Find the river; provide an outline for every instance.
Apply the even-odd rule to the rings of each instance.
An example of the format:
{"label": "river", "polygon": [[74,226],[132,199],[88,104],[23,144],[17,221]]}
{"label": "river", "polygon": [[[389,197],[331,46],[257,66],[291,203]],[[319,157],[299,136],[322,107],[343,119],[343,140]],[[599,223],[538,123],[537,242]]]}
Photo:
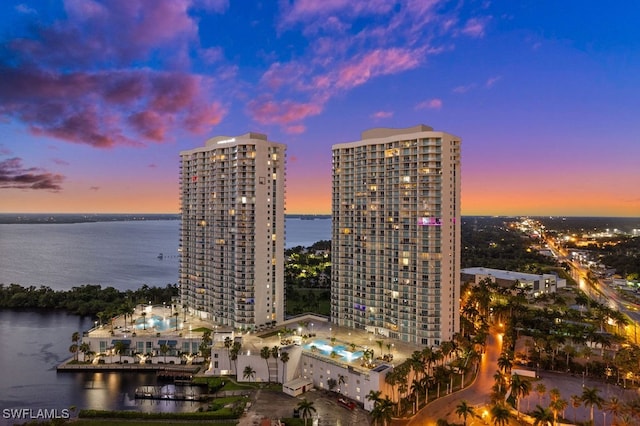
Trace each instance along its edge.
{"label": "river", "polygon": [[[137,288],[144,283],[161,286],[177,281],[178,259],[176,254],[180,221],[164,221],[104,222],[68,224],[0,224],[0,283],[16,283],[24,285],[45,285],[58,290],[89,283],[115,287],[120,290]],[[200,406],[198,402],[137,400],[133,396],[136,387],[159,384],[154,373],[120,373],[114,372],[80,373],[57,372],[55,367],[70,356],[71,334],[89,329],[93,324],[93,318],[84,318],[59,312],[5,311],[0,311],[0,368],[2,375],[0,382],[0,424],[10,424],[3,416],[8,409],[57,410],[61,412],[70,408],[85,409],[160,411],[194,411]],[[287,218],[287,247],[308,246],[317,241],[331,239],[331,221],[326,219],[306,220]],[[157,259],[161,251],[164,258]]]}

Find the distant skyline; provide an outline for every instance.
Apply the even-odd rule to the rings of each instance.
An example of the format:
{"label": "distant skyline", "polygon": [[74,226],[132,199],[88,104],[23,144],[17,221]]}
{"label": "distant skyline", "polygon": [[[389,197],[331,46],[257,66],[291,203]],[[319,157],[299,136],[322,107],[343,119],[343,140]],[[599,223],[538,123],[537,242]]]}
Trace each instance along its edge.
{"label": "distant skyline", "polygon": [[175,213],[179,211],[179,151],[202,146],[208,138],[256,131],[288,146],[286,213],[331,213],[331,145],[359,140],[362,131],[375,127],[408,127],[423,123],[462,138],[462,215],[640,216],[640,121],[637,117],[640,106],[640,4],[630,0],[605,3],[593,1],[536,2],[407,0],[289,0],[246,3],[223,0],[55,0],[45,1],[2,1],[0,15],[0,212]]}

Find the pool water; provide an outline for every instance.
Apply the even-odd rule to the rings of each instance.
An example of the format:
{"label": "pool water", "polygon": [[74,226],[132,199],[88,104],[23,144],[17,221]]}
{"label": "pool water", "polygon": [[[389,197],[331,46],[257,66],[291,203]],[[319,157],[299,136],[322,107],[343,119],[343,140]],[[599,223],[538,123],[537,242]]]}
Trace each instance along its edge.
{"label": "pool water", "polygon": [[[135,323],[135,327],[139,330],[148,329],[153,329],[159,332],[174,329],[175,331],[177,319],[176,317],[164,318],[157,315],[153,315],[145,318],[138,318]],[[146,325],[144,324],[146,321]]]}
{"label": "pool water", "polygon": [[331,352],[335,352],[340,360],[344,362],[350,362],[358,359],[363,356],[363,351],[359,350],[354,352],[347,350],[347,346],[342,344],[337,345],[333,346],[327,341],[322,339],[316,339],[308,343],[303,346],[304,349],[310,351],[312,346],[315,346],[318,352],[326,356],[330,356]]}

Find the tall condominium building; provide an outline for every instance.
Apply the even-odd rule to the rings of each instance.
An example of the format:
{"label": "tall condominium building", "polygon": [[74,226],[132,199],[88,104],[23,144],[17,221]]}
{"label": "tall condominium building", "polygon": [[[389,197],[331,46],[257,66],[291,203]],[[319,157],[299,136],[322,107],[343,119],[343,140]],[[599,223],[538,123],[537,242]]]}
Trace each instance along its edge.
{"label": "tall condominium building", "polygon": [[247,329],[282,321],[284,312],[285,168],[285,145],[268,141],[266,134],[248,133],[237,137],[216,137],[206,141],[206,146],[181,152],[181,201],[180,270],[179,279],[182,303],[188,310],[216,323]]}
{"label": "tall condominium building", "polygon": [[460,249],[460,138],[421,125],[404,129],[378,128],[363,132],[361,141],[333,145],[332,268],[332,321],[339,325],[368,330],[407,342],[432,346],[451,339],[454,333],[459,331]]}

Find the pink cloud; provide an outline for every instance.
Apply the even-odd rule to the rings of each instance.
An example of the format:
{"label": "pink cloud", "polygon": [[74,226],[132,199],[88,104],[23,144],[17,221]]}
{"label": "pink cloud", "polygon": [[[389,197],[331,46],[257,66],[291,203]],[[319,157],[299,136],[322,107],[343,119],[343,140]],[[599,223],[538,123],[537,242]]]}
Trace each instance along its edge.
{"label": "pink cloud", "polygon": [[435,109],[437,110],[442,108],[443,104],[442,100],[437,98],[433,98],[433,99],[426,100],[420,103],[416,106],[416,109]]}
{"label": "pink cloud", "polygon": [[371,116],[372,118],[379,119],[389,118],[393,116],[394,114],[393,112],[389,111],[380,111],[373,113]]}
{"label": "pink cloud", "polygon": [[73,142],[104,148],[120,145],[142,146],[146,141],[159,142],[164,141],[170,131],[184,126],[190,131],[199,132],[220,122],[226,111],[219,104],[206,99],[210,84],[209,80],[200,76],[176,72],[160,72],[149,70],[134,70],[63,74],[36,69],[13,69],[0,66],[0,73],[8,84],[0,89],[0,115],[16,118],[27,124],[35,134],[42,134]]}
{"label": "pink cloud", "polygon": [[336,82],[337,88],[351,88],[363,84],[371,78],[380,75],[392,74],[407,70],[416,67],[419,63],[418,59],[419,55],[418,52],[400,48],[393,48],[391,49],[378,49],[365,54],[346,64],[339,70]]}
{"label": "pink cloud", "polygon": [[369,15],[373,14],[378,15],[387,13],[394,7],[394,3],[386,0],[374,0],[362,1],[342,0],[325,0],[321,1],[313,0],[296,0],[292,6],[285,9],[283,20],[285,24],[308,20],[315,20],[319,16],[338,15],[357,16],[366,14]]}
{"label": "pink cloud", "polygon": [[309,103],[300,103],[292,101],[274,101],[269,98],[264,100],[255,100],[249,103],[249,109],[254,119],[260,123],[265,124],[278,124],[283,126],[292,133],[299,133],[305,129],[300,127],[298,122],[310,116],[319,114],[322,110],[322,106],[317,104]]}
{"label": "pink cloud", "polygon": [[484,19],[476,18],[470,18],[465,24],[461,31],[464,34],[476,38],[483,37],[485,33],[485,29],[488,23],[488,18],[482,18]]}
{"label": "pink cloud", "polygon": [[56,164],[59,165],[66,166],[70,164],[68,161],[61,159],[55,158],[51,160]]}
{"label": "pink cloud", "polygon": [[21,158],[16,157],[0,161],[0,189],[22,189],[49,190],[55,192],[62,190],[61,185],[65,177],[59,174],[55,174],[39,168],[33,167],[25,167]]}
{"label": "pink cloud", "polygon": [[467,92],[475,88],[475,84],[470,84],[468,85],[461,85],[454,88],[451,90],[455,93],[462,94]]}
{"label": "pink cloud", "polygon": [[[0,88],[0,119],[16,119],[23,122],[33,133],[102,148],[124,145],[140,146],[148,142],[161,142],[170,138],[170,133],[181,128],[194,132],[201,132],[220,122],[226,111],[219,102],[209,99],[213,86],[213,78],[179,71],[157,71],[138,65],[151,56],[175,58],[186,66],[189,49],[197,37],[197,24],[187,11],[193,7],[223,12],[228,6],[227,0],[155,0],[151,9],[144,0],[113,0],[105,3],[92,0],[66,0],[64,4],[67,17],[48,26],[37,26],[30,37],[10,40],[5,44],[11,56],[11,62],[0,61],[0,75],[4,84]],[[158,51],[171,52],[171,55],[157,55]]]}

